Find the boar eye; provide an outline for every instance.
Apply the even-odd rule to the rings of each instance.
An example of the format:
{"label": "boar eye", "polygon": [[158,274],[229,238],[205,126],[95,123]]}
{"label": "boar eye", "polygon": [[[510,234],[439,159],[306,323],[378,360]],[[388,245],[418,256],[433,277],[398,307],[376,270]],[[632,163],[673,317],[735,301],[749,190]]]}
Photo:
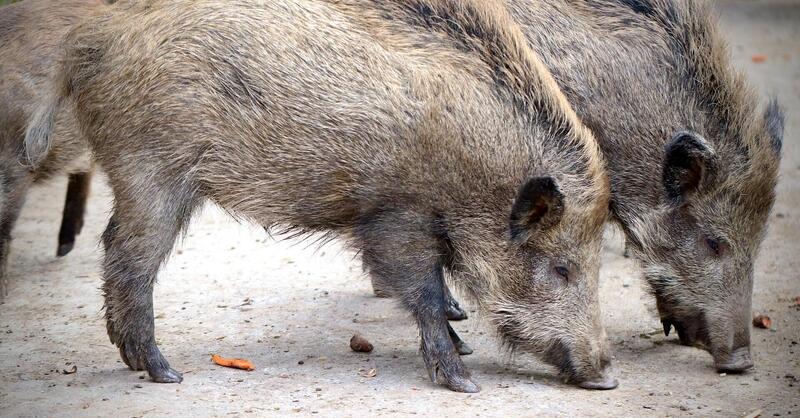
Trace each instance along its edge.
{"label": "boar eye", "polygon": [[554,269],[557,274],[567,281],[569,280],[569,271],[567,267],[563,266],[556,266]]}
{"label": "boar eye", "polygon": [[721,256],[724,252],[724,244],[720,240],[706,237],[705,244],[711,253],[716,256]]}

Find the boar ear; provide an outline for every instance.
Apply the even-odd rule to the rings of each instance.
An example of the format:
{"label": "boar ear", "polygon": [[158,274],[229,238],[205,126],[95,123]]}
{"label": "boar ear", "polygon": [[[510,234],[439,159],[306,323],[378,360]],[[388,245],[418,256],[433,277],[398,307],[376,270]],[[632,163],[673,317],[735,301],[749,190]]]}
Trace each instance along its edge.
{"label": "boar ear", "polygon": [[564,197],[553,178],[549,177],[536,177],[528,180],[520,189],[513,205],[510,221],[510,225],[512,240],[519,242],[523,242],[528,239],[534,230],[545,230],[557,224],[563,215],[564,207]]}
{"label": "boar ear", "polygon": [[663,170],[663,182],[669,200],[675,204],[681,204],[692,194],[702,187],[709,186],[717,171],[717,157],[715,152],[703,137],[694,132],[682,131],[674,135],[665,148],[665,158]]}

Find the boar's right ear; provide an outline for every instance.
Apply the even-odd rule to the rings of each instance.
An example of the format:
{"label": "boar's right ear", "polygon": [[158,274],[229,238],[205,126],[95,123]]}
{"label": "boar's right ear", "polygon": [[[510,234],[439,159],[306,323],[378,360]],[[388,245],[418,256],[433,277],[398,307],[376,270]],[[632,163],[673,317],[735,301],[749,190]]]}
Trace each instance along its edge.
{"label": "boar's right ear", "polygon": [[715,152],[703,137],[696,133],[687,131],[682,131],[674,135],[665,148],[665,157],[663,171],[663,181],[667,196],[673,204],[681,204],[693,193],[703,186],[709,185],[716,174],[717,168],[717,157]]}
{"label": "boar's right ear", "polygon": [[525,242],[535,230],[545,230],[557,224],[563,215],[564,207],[564,196],[560,191],[554,179],[550,177],[536,177],[528,180],[520,189],[513,205],[510,221],[511,239],[516,242]]}

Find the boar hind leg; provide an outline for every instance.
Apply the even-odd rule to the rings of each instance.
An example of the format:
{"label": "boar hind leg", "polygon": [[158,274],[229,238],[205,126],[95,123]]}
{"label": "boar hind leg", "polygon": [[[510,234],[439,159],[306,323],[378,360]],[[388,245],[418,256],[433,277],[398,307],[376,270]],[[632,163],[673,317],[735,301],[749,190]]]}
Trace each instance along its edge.
{"label": "boar hind leg", "polygon": [[133,370],[146,370],[153,381],[163,383],[174,383],[182,381],[181,374],[172,369],[156,345],[154,331],[153,288],[159,267],[166,259],[178,236],[188,223],[196,203],[195,199],[186,192],[187,187],[165,187],[142,190],[142,182],[137,182],[138,188],[118,182],[109,174],[115,195],[114,212],[102,238],[105,249],[103,290],[105,299],[107,329],[111,342],[118,347],[123,361]]}
{"label": "boar hind leg", "polygon": [[91,176],[90,172],[78,173],[70,174],[61,225],[58,238],[57,256],[61,257],[69,253],[74,247],[75,238],[82,230],[84,219],[84,214],[90,186]]}
{"label": "boar hind leg", "polygon": [[476,392],[480,389],[470,378],[469,373],[463,363],[452,338],[451,330],[446,315],[447,301],[445,291],[440,249],[436,245],[436,238],[426,228],[429,224],[416,217],[392,214],[379,216],[382,219],[373,219],[358,229],[357,235],[362,241],[363,259],[372,274],[378,276],[392,296],[399,298],[405,307],[411,311],[417,322],[421,338],[421,351],[431,380],[459,392]]}

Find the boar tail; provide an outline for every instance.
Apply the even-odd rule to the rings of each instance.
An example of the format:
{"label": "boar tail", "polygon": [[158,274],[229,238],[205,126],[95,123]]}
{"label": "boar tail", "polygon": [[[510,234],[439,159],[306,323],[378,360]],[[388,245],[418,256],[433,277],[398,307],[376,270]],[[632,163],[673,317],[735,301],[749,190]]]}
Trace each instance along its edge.
{"label": "boar tail", "polygon": [[37,107],[28,123],[25,135],[24,144],[24,163],[31,168],[35,168],[43,160],[50,150],[52,141],[52,135],[54,127],[56,114],[64,101],[65,97],[62,89],[57,88],[51,90],[44,98]]}

